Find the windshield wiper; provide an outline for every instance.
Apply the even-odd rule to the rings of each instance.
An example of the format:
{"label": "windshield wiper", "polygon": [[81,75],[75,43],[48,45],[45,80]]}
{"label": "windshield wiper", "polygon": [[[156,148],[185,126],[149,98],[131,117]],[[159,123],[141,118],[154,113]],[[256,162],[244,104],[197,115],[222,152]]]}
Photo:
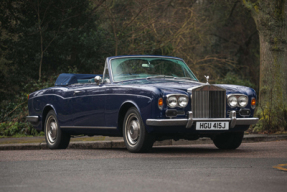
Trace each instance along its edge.
{"label": "windshield wiper", "polygon": [[192,78],[188,77],[178,77],[163,75],[157,75],[155,76],[150,76],[145,79],[158,78],[166,78],[181,79],[185,79],[195,81],[197,81]]}
{"label": "windshield wiper", "polygon": [[146,79],[157,78],[175,78],[173,79],[177,78],[173,76],[161,75],[154,75],[156,76],[152,76],[146,77]]}

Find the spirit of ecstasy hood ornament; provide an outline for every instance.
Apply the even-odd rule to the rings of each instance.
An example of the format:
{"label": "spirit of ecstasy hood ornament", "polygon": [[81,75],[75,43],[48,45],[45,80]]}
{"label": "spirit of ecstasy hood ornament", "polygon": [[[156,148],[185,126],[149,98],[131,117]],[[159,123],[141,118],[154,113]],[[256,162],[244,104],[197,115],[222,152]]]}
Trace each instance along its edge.
{"label": "spirit of ecstasy hood ornament", "polygon": [[205,76],[204,74],[204,76],[206,79],[206,84],[210,84],[208,83],[209,77],[210,76]]}

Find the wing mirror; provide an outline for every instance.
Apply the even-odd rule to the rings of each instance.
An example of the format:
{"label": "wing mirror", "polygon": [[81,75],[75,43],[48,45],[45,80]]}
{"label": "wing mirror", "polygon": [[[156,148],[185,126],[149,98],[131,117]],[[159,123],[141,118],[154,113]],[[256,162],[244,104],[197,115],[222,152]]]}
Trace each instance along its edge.
{"label": "wing mirror", "polygon": [[95,76],[94,80],[97,85],[98,85],[102,82],[102,78],[99,76]]}

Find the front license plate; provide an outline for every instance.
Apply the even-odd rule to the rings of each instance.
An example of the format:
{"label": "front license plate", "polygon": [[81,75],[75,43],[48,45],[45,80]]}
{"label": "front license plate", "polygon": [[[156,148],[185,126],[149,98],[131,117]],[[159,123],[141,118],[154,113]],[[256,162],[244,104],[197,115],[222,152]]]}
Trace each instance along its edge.
{"label": "front license plate", "polygon": [[196,122],[196,130],[229,130],[229,122]]}

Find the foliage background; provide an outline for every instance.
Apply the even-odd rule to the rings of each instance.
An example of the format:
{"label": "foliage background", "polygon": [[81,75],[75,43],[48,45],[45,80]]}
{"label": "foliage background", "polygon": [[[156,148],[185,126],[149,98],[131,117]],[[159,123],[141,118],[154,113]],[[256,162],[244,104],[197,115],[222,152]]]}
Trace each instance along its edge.
{"label": "foliage background", "polygon": [[183,58],[199,79],[204,82],[204,75],[210,75],[210,83],[227,83],[244,85],[252,87],[258,92],[259,86],[259,38],[255,23],[249,10],[238,0],[160,0],[156,1],[148,0],[3,0],[0,5],[0,105],[1,109],[0,116],[0,136],[10,136],[16,133],[37,135],[25,121],[25,117],[28,113],[27,108],[27,97],[29,93],[53,85],[58,75],[63,72],[86,73],[102,73],[106,57],[116,55],[145,54],[174,56]]}

